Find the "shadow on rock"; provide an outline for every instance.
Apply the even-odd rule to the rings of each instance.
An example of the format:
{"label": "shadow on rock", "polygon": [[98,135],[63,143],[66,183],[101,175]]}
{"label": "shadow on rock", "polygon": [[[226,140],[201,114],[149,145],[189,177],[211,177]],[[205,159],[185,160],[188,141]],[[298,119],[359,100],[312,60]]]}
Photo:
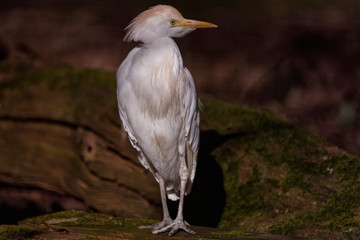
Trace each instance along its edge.
{"label": "shadow on rock", "polygon": [[[220,221],[224,208],[226,200],[226,197],[224,189],[224,183],[222,171],[219,165],[211,154],[212,151],[228,139],[228,136],[222,136],[213,131],[208,131],[204,132],[201,132],[200,141],[199,157],[198,160],[196,174],[191,193],[185,198],[184,209],[184,219],[193,225],[207,226],[210,227],[216,227]],[[178,202],[168,201],[169,210],[172,217],[175,218],[177,213],[178,206]]]}

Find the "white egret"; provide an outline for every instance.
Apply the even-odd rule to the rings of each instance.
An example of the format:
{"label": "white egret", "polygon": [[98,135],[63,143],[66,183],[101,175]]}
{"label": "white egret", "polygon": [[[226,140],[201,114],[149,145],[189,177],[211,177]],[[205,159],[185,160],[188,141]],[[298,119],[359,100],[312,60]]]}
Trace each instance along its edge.
{"label": "white egret", "polygon": [[[198,102],[193,79],[190,73],[184,66],[180,52],[172,37],[181,37],[198,28],[212,28],[217,26],[211,23],[186,19],[175,8],[165,5],[157,5],[139,14],[129,25],[126,29],[127,33],[124,40],[128,41],[143,42],[130,52],[117,71],[117,93],[119,112],[124,128],[128,135],[130,142],[137,152],[139,160],[145,168],[149,169],[159,183],[163,210],[163,221],[150,226],[143,226],[139,228],[152,228],[154,234],[170,230],[170,236],[180,229],[190,233],[195,233],[183,219],[183,211],[184,195],[190,193],[195,174],[199,144],[199,119]],[[177,216],[174,221],[170,217],[166,200],[166,194],[170,200],[176,200],[180,198]]]}

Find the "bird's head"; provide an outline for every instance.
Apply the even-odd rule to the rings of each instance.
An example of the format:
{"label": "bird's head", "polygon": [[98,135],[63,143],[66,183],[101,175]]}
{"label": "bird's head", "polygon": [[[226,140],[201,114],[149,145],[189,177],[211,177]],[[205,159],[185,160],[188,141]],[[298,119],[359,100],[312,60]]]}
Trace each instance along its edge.
{"label": "bird's head", "polygon": [[140,41],[145,43],[155,41],[160,38],[165,37],[181,37],[189,33],[197,28],[214,28],[218,26],[211,23],[201,21],[186,19],[182,16],[178,10],[173,7],[166,5],[157,5],[139,14],[126,28],[127,33],[123,41]]}

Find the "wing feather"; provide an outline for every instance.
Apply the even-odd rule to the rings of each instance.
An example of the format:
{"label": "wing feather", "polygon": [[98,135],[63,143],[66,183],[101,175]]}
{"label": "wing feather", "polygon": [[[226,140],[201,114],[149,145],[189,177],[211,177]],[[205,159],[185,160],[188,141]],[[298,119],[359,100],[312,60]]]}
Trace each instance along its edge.
{"label": "wing feather", "polygon": [[187,185],[186,193],[190,193],[192,185],[195,176],[197,163],[197,157],[199,149],[199,138],[200,128],[199,130],[200,120],[198,104],[198,99],[197,99],[195,87],[193,79],[188,69],[184,68],[188,81],[188,88],[184,99],[185,111],[184,125],[185,133],[185,145],[187,165],[189,172],[189,181]]}
{"label": "wing feather", "polygon": [[137,156],[139,160],[144,167],[152,172],[156,180],[158,181],[154,168],[151,163],[147,158],[140,146],[137,138],[132,128],[123,105],[123,104],[127,104],[120,101],[120,99],[125,99],[121,97],[121,91],[125,84],[129,84],[128,77],[129,79],[129,70],[132,63],[134,57],[139,48],[134,48],[129,54],[128,56],[120,66],[117,72],[117,94],[119,114],[125,131],[127,134],[131,144],[137,152]]}

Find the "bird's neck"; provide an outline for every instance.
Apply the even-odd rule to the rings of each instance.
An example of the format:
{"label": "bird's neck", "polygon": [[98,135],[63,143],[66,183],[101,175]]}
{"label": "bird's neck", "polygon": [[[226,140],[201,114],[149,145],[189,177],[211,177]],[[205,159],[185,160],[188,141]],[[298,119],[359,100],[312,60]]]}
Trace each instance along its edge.
{"label": "bird's neck", "polygon": [[146,112],[154,117],[162,117],[173,114],[175,116],[174,112],[178,111],[178,101],[184,97],[186,84],[182,59],[178,48],[175,42],[170,38],[161,38],[154,42],[143,44],[139,50],[139,58],[138,65],[140,70],[136,72],[137,76],[133,79],[138,82],[139,87],[135,89],[135,93],[143,100],[143,107]]}
{"label": "bird's neck", "polygon": [[157,51],[161,51],[165,50],[169,51],[175,51],[179,52],[178,46],[177,45],[173,39],[169,37],[162,37],[164,38],[159,38],[153,41],[149,42],[143,43],[142,47],[149,50],[149,49]]}
{"label": "bird's neck", "polygon": [[173,39],[168,37],[164,37],[148,43],[144,43],[141,48],[142,48],[142,50],[146,52],[145,56],[149,59],[145,62],[150,63],[157,65],[161,63],[167,62],[167,65],[172,68],[177,69],[182,69],[183,67],[183,62],[180,51],[177,45]]}

